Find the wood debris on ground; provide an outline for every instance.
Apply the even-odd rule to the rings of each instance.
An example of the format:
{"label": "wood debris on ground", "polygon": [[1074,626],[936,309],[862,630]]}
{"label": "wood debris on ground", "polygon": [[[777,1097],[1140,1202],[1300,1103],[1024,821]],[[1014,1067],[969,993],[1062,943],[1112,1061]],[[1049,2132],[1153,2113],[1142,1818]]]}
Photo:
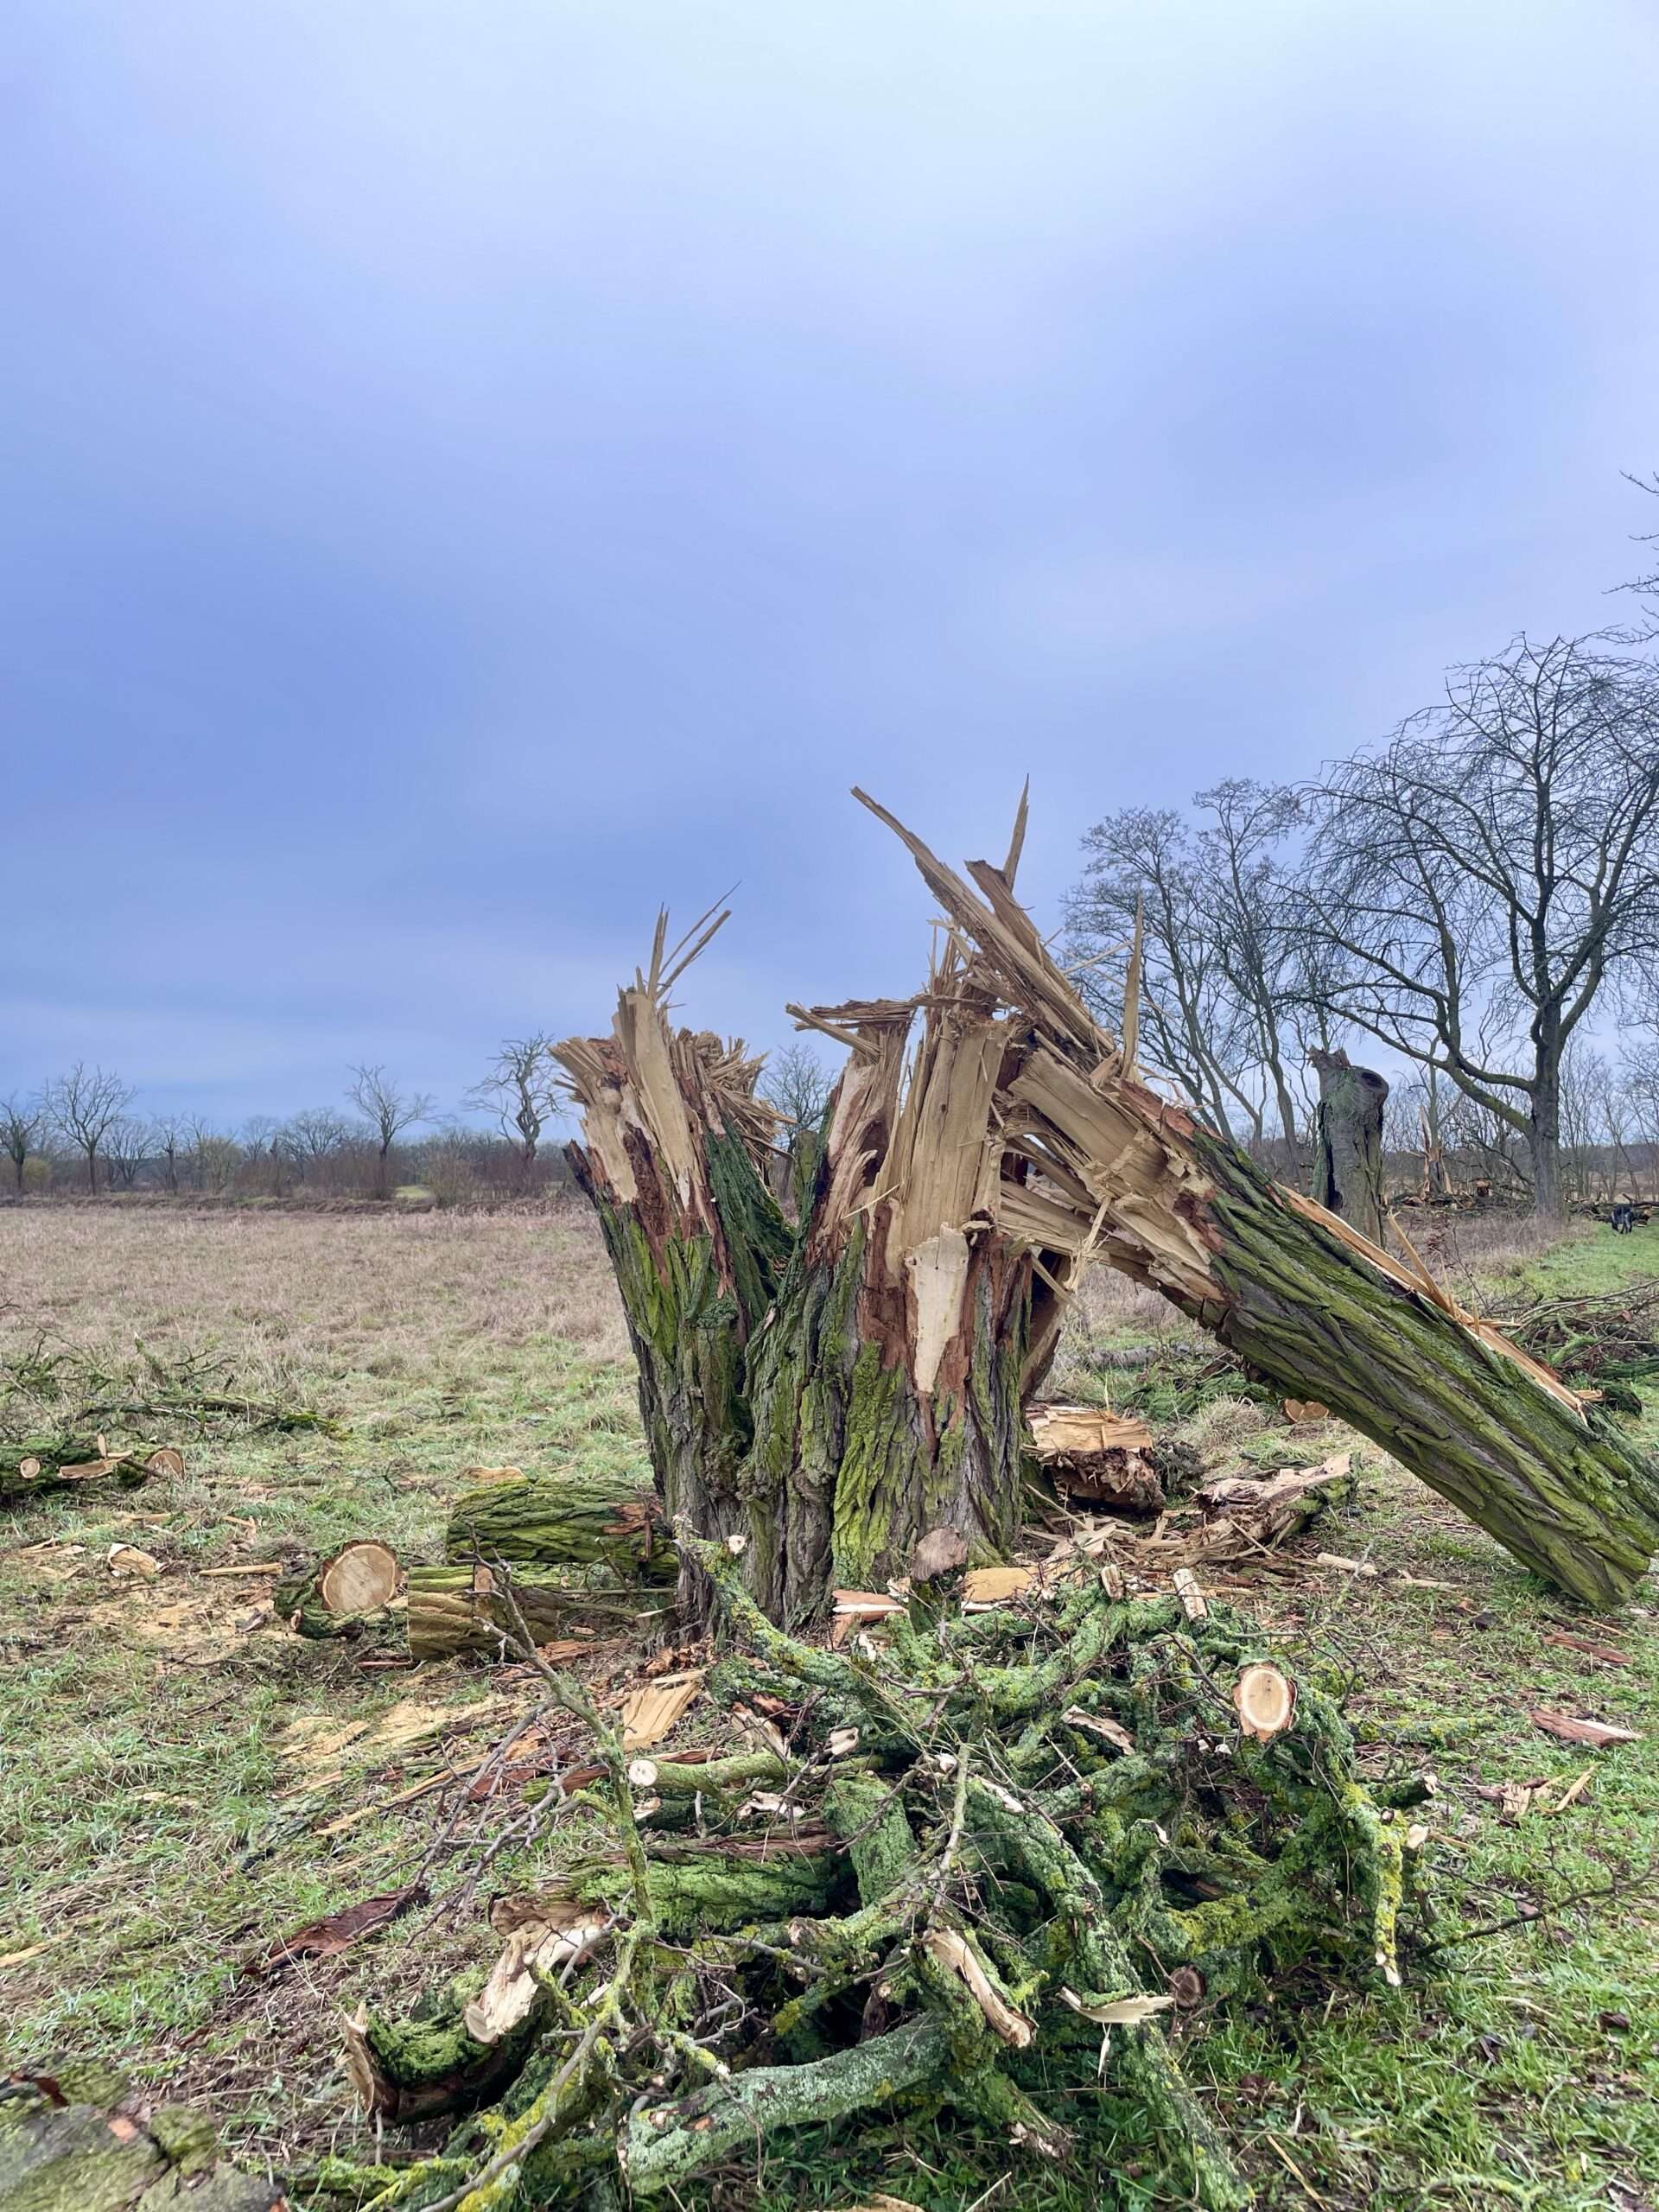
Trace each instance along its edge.
{"label": "wood debris on ground", "polygon": [[[1114,2094],[1139,2103],[1157,2137],[1170,2189],[1211,2212],[1236,2212],[1249,2191],[1159,2023],[1228,1995],[1272,1988],[1279,1934],[1289,1935],[1285,1965],[1305,1971],[1311,1939],[1334,1977],[1397,1979],[1396,1942],[1427,1831],[1379,1814],[1358,1777],[1346,1726],[1323,1694],[1259,1655],[1259,1631],[1214,1601],[1192,1618],[1173,1593],[1117,1603],[1092,1573],[1022,1587],[988,1611],[889,1615],[892,1641],[876,1663],[787,1636],[753,1606],[731,1552],[714,1543],[696,1548],[736,1642],[702,1676],[636,1684],[609,1721],[568,1688],[596,1730],[596,1759],[561,1777],[609,1819],[600,1846],[577,1851],[544,1891],[517,1893],[493,1916],[502,1951],[454,2037],[440,2006],[413,2036],[365,2008],[347,2024],[348,2069],[365,2110],[389,2119],[434,2114],[498,2097],[550,2028],[559,2034],[513,2107],[525,2189],[549,2188],[573,2149],[645,2205],[669,2202],[709,2168],[802,2121],[877,2115],[916,2093],[991,2123],[1037,2160],[1068,2154],[1073,2109],[1056,2083],[1092,2090],[1104,2065]],[[632,1749],[625,1730],[666,1694],[702,1688],[729,1718],[744,1748]],[[452,2138],[443,2184],[451,2193],[488,2187],[499,2123]],[[773,2027],[804,2005],[818,2026],[811,2049],[795,2052]],[[1153,1870],[1121,1880],[1122,1840],[1132,1833]],[[1065,1945],[1045,1949],[1026,1923],[1065,1925]],[[1041,2091],[1007,2066],[1042,2052]],[[1246,1891],[1213,1886],[1233,1860],[1249,1869]],[[1217,1686],[1236,1710],[1230,1726],[1216,1712]]]}
{"label": "wood debris on ground", "polygon": [[1544,1708],[1530,1708],[1529,1717],[1536,1727],[1564,1742],[1599,1749],[1639,1740],[1639,1732],[1618,1725],[1606,1723],[1593,1718],[1567,1714]]}

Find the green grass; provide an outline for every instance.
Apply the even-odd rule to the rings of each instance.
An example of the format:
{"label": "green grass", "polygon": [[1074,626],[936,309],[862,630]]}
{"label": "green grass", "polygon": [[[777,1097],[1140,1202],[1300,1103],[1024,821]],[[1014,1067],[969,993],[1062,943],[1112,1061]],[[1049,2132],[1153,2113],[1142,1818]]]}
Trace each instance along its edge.
{"label": "green grass", "polygon": [[[182,1443],[189,1473],[128,1495],[41,1505],[0,1530],[0,1956],[34,1952],[0,1969],[10,2062],[96,2055],[207,2109],[239,2150],[303,2164],[328,2149],[372,2156],[339,2075],[337,2016],[363,2000],[396,2011],[490,1955],[486,1896],[545,1867],[548,1834],[527,1839],[520,1799],[472,1808],[429,1871],[434,1903],[331,1961],[251,1981],[239,1962],[306,1920],[410,1879],[442,1832],[442,1798],[386,1801],[499,1732],[492,1717],[449,1747],[345,1753],[309,1791],[284,1733],[301,1715],[368,1720],[403,1700],[481,1710],[504,1681],[475,1665],[365,1674],[349,1647],[301,1643],[274,1624],[243,1632],[261,1586],[199,1575],[200,1566],[275,1558],[375,1532],[411,1557],[435,1556],[459,1471],[469,1464],[639,1464],[633,1388],[596,1246],[580,1224],[449,1224],[441,1216],[296,1223],[286,1217],[179,1223],[88,1214],[67,1255],[0,1216],[0,1263],[39,1294],[0,1334],[0,1357],[39,1325],[115,1361],[135,1332],[162,1350],[219,1344],[266,1395],[283,1392],[342,1419],[346,1433],[252,1434],[230,1425]],[[1268,2006],[1186,2018],[1183,2062],[1228,2127],[1267,2208],[1534,2206],[1540,2212],[1637,2212],[1659,2174],[1659,1890],[1648,1886],[1659,1822],[1659,1593],[1592,1629],[1630,1659],[1616,1668],[1541,1640],[1551,1625],[1587,1625],[1441,1502],[1373,1453],[1358,1504],[1312,1543],[1449,1587],[1312,1572],[1244,1599],[1301,1667],[1344,1695],[1376,1775],[1434,1769],[1441,1792],[1427,1810],[1440,1941],[1594,1887],[1614,1893],[1411,1962],[1402,1992],[1295,1986]],[[849,2208],[880,2190],[931,2212],[1173,2208],[1138,2117],[1103,2095],[1078,2100],[1079,2164],[1054,2172],[945,2122],[868,2126],[855,2142],[808,2131],[768,2152],[761,2201]],[[1605,1288],[1659,1269],[1659,1231],[1583,1236],[1521,1268],[1539,1289]],[[1480,1786],[1548,1777],[1555,1796],[1586,1766],[1593,1778],[1578,1803],[1506,1826]],[[1625,1723],[1641,1740],[1597,1754],[1554,1742],[1526,1718],[1538,1704]],[[1217,1453],[1274,1456],[1268,1409],[1244,1408],[1210,1437]],[[162,1563],[155,1583],[116,1585],[104,1562],[114,1541],[142,1545]],[[739,2176],[697,2200],[725,2207],[756,2200]],[[183,1607],[179,1632],[147,1638],[145,1617]]]}

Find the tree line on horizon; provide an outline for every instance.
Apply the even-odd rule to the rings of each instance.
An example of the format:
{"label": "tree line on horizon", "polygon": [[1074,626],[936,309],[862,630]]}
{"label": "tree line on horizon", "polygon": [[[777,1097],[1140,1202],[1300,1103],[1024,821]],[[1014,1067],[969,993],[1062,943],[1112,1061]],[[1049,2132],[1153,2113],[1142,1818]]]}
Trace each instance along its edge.
{"label": "tree line on horizon", "polygon": [[[1066,963],[1109,1026],[1120,1022],[1133,969],[1140,1010],[1138,1057],[1216,1128],[1299,1182],[1309,1161],[1316,1054],[1349,1049],[1392,1076],[1385,1143],[1389,1153],[1455,1163],[1542,1215],[1655,1179],[1659,1165],[1659,681],[1648,628],[1538,642],[1519,635],[1500,653],[1451,671],[1439,701],[1300,785],[1231,777],[1195,794],[1189,810],[1123,807],[1085,832],[1084,874],[1065,904]],[[542,1141],[562,1105],[550,1038],[538,1033],[505,1041],[465,1105],[492,1116],[493,1131],[438,1117],[433,1096],[405,1087],[378,1065],[352,1067],[344,1103],[221,1131],[196,1116],[136,1116],[134,1090],[116,1072],[82,1062],[31,1096],[0,1099],[0,1154],[10,1160],[14,1195],[83,1185],[99,1190],[387,1195],[411,1179],[444,1198],[523,1196],[567,1182],[563,1155]],[[761,1089],[779,1111],[780,1146],[820,1121],[834,1075],[809,1045],[772,1054]],[[1659,597],[1659,575],[1635,587]]]}
{"label": "tree line on horizon", "polygon": [[1132,950],[1139,937],[1140,1058],[1180,1089],[1205,1119],[1296,1177],[1307,1154],[1315,1053],[1344,1049],[1394,1077],[1385,1141],[1389,1151],[1471,1162],[1475,1172],[1545,1216],[1653,1173],[1659,1157],[1659,674],[1646,650],[1651,633],[1611,632],[1540,644],[1520,635],[1501,653],[1450,672],[1440,700],[1402,722],[1383,743],[1335,761],[1300,785],[1231,777],[1195,795],[1189,810],[1126,807],[1086,833],[1084,873],[1066,904],[1067,958],[1106,1020],[1120,1020]]}

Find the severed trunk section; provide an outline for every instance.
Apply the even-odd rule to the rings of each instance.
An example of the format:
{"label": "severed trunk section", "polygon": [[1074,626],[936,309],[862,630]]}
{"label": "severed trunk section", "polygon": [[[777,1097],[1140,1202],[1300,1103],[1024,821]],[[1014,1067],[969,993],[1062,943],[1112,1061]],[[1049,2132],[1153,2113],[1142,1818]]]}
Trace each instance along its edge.
{"label": "severed trunk section", "polygon": [[[1025,806],[1005,863],[970,862],[964,880],[874,802],[863,800],[906,843],[946,918],[927,987],[914,997],[791,1011],[850,1052],[790,1224],[771,1195],[772,1119],[753,1095],[759,1062],[710,1035],[669,1027],[668,989],[719,920],[675,963],[660,923],[651,969],[622,993],[611,1038],[569,1040],[556,1049],[584,1117],[572,1166],[598,1211],[639,1359],[641,1410],[665,1513],[693,1533],[741,1542],[748,1586],[773,1618],[799,1618],[821,1605],[832,1582],[867,1589],[904,1570],[924,1534],[952,1529],[976,1562],[1004,1550],[1018,1522],[1021,1410],[1051,1363],[1073,1274],[1097,1257],[1158,1289],[1294,1397],[1319,1400],[1383,1446],[1541,1574],[1592,1605],[1624,1597],[1659,1545],[1659,1484],[1646,1458],[1549,1372],[1338,1216],[1269,1180],[1238,1147],[1147,1087],[1124,1044],[1098,1026],[1013,895]],[[694,1618],[707,1595],[682,1587]]]}

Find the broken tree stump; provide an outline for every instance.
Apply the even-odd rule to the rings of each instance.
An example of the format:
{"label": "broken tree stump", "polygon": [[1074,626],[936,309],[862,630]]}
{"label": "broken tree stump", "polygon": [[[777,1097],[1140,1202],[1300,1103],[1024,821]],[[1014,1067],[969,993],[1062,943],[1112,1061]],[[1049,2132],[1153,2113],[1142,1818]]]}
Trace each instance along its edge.
{"label": "broken tree stump", "polygon": [[1647,1455],[1542,1366],[1336,1215],[1272,1181],[1243,1151],[1148,1088],[1118,1040],[1097,1023],[1013,895],[1024,804],[1007,860],[953,872],[883,809],[864,800],[910,849],[947,925],[925,988],[913,997],[791,1011],[849,1050],[801,1220],[786,1222],[765,1182],[772,1117],[753,1096],[758,1063],[740,1046],[668,1024],[668,989],[719,920],[676,957],[660,923],[650,970],[622,992],[611,1038],[569,1039],[556,1050],[584,1118],[572,1167],[598,1211],[639,1357],[642,1414],[660,1497],[691,1531],[737,1543],[749,1588],[774,1619],[820,1610],[832,1585],[880,1589],[934,1528],[953,1529],[976,1564],[1004,1552],[1019,1519],[1021,1411],[1047,1370],[1077,1270],[1097,1257],[1161,1293],[1289,1397],[1319,1402],[1375,1440],[1539,1573],[1590,1605],[1618,1603],[1659,1549],[1659,1480]]}
{"label": "broken tree stump", "polygon": [[1154,1439],[1149,1427],[1138,1419],[1117,1415],[1104,1408],[1040,1402],[1027,1408],[1032,1454],[1058,1491],[1079,1500],[1137,1513],[1159,1512],[1166,1503],[1165,1488],[1154,1457]]}
{"label": "broken tree stump", "polygon": [[1383,1166],[1383,1118],[1389,1085],[1374,1071],[1352,1065],[1345,1052],[1315,1050],[1310,1053],[1310,1063],[1319,1075],[1319,1095],[1316,1117],[1316,1152],[1313,1192],[1317,1201],[1378,1246],[1383,1243],[1387,1206]]}

